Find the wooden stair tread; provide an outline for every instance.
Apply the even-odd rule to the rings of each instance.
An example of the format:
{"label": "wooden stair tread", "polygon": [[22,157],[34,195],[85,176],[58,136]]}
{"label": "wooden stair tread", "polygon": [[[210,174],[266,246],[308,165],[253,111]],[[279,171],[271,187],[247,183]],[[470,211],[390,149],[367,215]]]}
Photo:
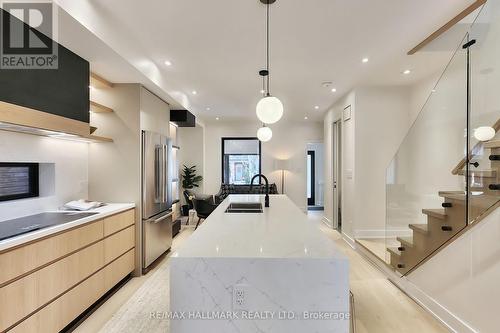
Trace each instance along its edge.
{"label": "wooden stair tread", "polygon": [[444,209],[422,209],[422,213],[439,219],[446,219],[446,213]]}
{"label": "wooden stair tread", "polygon": [[484,143],[484,147],[487,148],[500,148],[500,140],[490,140],[492,141],[487,141],[489,142]]}
{"label": "wooden stair tread", "polygon": [[463,191],[439,191],[438,194],[441,197],[453,199],[458,200],[465,200],[465,192]]}
{"label": "wooden stair tread", "polygon": [[410,247],[413,247],[413,238],[411,237],[397,237],[397,240],[401,243],[406,245]]}
{"label": "wooden stair tread", "polygon": [[387,248],[387,251],[391,252],[390,253],[394,255],[399,256],[401,255],[401,251],[397,250],[399,249],[394,247],[391,247]]}
{"label": "wooden stair tread", "polygon": [[410,224],[409,227],[416,232],[424,233],[424,234],[428,233],[428,225],[426,224]]}
{"label": "wooden stair tread", "polygon": [[[496,178],[497,176],[497,172],[494,170],[469,170],[469,177],[475,176],[473,177],[492,178]],[[458,172],[458,175],[462,175],[465,176],[466,170],[462,170]]]}

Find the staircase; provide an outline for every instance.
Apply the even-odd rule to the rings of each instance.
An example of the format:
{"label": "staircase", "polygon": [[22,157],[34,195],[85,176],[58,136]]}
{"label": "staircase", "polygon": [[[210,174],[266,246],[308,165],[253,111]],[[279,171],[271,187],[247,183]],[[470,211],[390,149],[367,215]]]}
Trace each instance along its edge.
{"label": "staircase", "polygon": [[[500,206],[500,139],[483,143],[484,150],[489,152],[490,170],[475,170],[475,166],[471,165],[469,172],[470,181],[469,218],[466,218],[467,209],[466,204],[466,195],[464,191],[450,192],[439,192],[439,196],[443,198],[442,209],[423,209],[421,213],[427,216],[427,224],[409,224],[409,228],[413,231],[411,237],[397,237],[400,247],[386,248],[390,255],[390,264],[395,270],[404,275],[426,261],[440,249],[450,243],[459,234],[474,225]],[[462,168],[453,173],[459,176],[465,176],[466,172],[463,168],[465,164],[461,162]],[[464,221],[470,221],[468,225]]]}

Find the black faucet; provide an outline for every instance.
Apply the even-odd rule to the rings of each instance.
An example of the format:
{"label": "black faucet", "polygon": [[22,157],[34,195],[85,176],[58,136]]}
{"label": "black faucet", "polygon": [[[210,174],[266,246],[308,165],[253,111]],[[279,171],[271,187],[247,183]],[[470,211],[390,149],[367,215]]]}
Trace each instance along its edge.
{"label": "black faucet", "polygon": [[269,207],[269,185],[267,177],[262,174],[256,174],[252,179],[250,185],[250,193],[253,187],[253,183],[255,178],[260,177],[264,178],[266,185],[265,205],[265,207]]}

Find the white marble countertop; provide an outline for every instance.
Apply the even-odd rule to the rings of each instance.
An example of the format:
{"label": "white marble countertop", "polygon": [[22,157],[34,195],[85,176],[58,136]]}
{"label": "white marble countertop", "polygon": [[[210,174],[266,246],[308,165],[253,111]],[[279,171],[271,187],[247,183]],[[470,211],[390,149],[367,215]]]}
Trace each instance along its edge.
{"label": "white marble countertop", "polygon": [[[334,243],[323,234],[314,223],[308,220],[307,216],[285,195],[270,195],[270,208],[264,208],[264,195],[229,195],[217,208],[199,227],[193,234],[173,256],[179,258],[207,258],[211,257],[230,258],[327,258],[345,259],[344,255],[337,250]],[[258,202],[262,202],[264,213],[224,213],[231,202]]]}
{"label": "white marble countertop", "polygon": [[[0,241],[0,251],[2,251],[46,236],[94,221],[101,219],[114,214],[134,208],[136,204],[130,203],[110,203],[106,205],[95,209],[92,209],[81,213],[95,212],[97,214],[66,223],[45,228]],[[52,212],[66,213],[69,211],[64,211],[49,211]]]}

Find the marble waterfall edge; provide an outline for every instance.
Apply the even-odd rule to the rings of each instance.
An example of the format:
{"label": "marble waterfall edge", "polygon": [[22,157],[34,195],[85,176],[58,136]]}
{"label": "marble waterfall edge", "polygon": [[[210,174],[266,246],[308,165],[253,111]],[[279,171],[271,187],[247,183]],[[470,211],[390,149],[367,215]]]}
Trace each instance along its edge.
{"label": "marble waterfall edge", "polygon": [[306,216],[285,195],[271,196],[271,207],[262,214],[225,214],[224,210],[231,202],[250,201],[260,201],[263,197],[256,196],[229,196],[171,258],[170,281],[170,312],[164,315],[169,317],[171,333],[186,333],[211,332],[224,333],[242,332],[291,333],[318,332],[349,333],[349,262],[318,229],[308,224]]}

